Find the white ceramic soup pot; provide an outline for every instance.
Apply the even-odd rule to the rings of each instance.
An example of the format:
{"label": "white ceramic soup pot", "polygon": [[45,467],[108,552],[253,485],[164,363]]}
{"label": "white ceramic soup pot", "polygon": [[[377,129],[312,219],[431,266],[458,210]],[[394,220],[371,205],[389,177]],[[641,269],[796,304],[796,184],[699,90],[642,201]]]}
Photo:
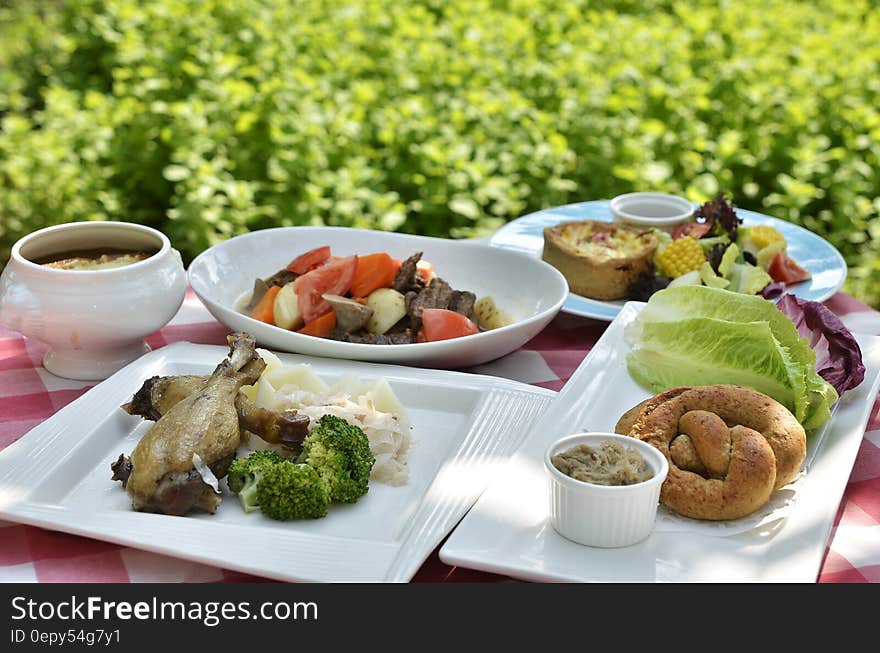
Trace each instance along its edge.
{"label": "white ceramic soup pot", "polygon": [[[580,544],[607,548],[628,546],[646,539],[653,530],[658,506],[661,486],[668,473],[668,461],[661,452],[649,444],[631,437],[612,433],[595,432],[574,434],[555,441],[546,449],[544,464],[550,479],[550,517],[552,526],[561,535]],[[560,471],[552,462],[552,457],[579,445],[595,448],[605,441],[612,441],[641,454],[653,474],[648,480],[628,485],[603,485],[577,480]]]}
{"label": "white ceramic soup pot", "polygon": [[[138,224],[106,221],[102,222],[75,222],[48,227],[25,236],[13,245],[10,259],[0,276],[0,323],[28,337],[45,342],[49,347],[43,359],[44,368],[58,376],[80,380],[102,380],[149,350],[144,338],[167,324],[179,309],[185,296],[186,276],[179,252],[172,248],[167,237],[157,230]],[[116,267],[101,269],[57,269],[40,263],[76,252],[95,252],[116,250],[150,252],[146,259]]]}

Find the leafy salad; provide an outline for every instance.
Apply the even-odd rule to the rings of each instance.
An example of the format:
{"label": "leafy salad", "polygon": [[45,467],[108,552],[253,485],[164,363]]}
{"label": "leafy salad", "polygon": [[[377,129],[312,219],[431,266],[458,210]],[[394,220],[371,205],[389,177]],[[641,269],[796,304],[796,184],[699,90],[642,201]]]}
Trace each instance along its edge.
{"label": "leafy salad", "polygon": [[652,272],[638,279],[629,290],[631,299],[646,301],[657,291],[667,287],[688,286],[706,286],[751,295],[762,294],[767,297],[779,295],[786,287],[810,279],[812,275],[788,255],[786,239],[778,230],[768,225],[743,226],[731,203],[721,194],[713,200],[702,205],[694,212],[691,220],[681,225],[671,234],[655,229],[659,244],[654,254]]}
{"label": "leafy salad", "polygon": [[692,285],[666,288],[654,294],[636,319],[625,327],[625,338],[631,349],[627,359],[628,371],[638,383],[657,392],[679,386],[734,384],[750,387],[773,398],[787,407],[808,432],[814,431],[830,420],[832,407],[843,393],[861,384],[865,371],[858,343],[841,321],[824,304],[799,299],[787,294],[777,304],[765,298],[712,287]]}

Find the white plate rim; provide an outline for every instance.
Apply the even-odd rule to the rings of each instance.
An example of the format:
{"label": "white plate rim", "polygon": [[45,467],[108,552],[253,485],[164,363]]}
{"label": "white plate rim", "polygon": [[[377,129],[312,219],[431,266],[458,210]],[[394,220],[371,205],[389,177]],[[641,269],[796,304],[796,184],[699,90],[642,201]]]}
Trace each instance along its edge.
{"label": "white plate rim", "polygon": [[[113,527],[101,521],[100,513],[86,509],[80,511],[27,498],[36,489],[27,485],[36,468],[50,469],[77,455],[77,444],[70,439],[83,436],[78,424],[99,422],[117,410],[146,377],[185,363],[217,361],[229,351],[227,347],[177,342],[148,353],[95,386],[0,452],[0,519],[73,534],[282,581],[325,582],[407,582],[478,497],[486,483],[452,490],[433,478],[399,544],[291,532],[279,545],[298,552],[298,564],[287,568],[261,563],[265,542],[259,538],[260,528],[248,526],[243,537],[229,537],[228,526],[207,520],[142,513],[111,513]],[[324,366],[371,377],[429,379],[432,384],[469,387],[481,397],[467,424],[469,430],[447,463],[490,471],[514,449],[527,427],[555,396],[553,391],[515,381],[470,373],[311,357],[274,351],[284,362],[311,363],[319,377]],[[224,541],[222,555],[212,548],[217,541]],[[350,562],[334,567],[335,560]]]}
{"label": "white plate rim", "polygon": [[[760,551],[766,556],[760,561],[761,577],[738,576],[734,582],[815,582],[818,574],[837,511],[862,441],[865,428],[880,387],[880,336],[855,334],[865,352],[869,344],[871,359],[865,361],[867,371],[865,383],[845,397],[845,409],[833,411],[831,429],[835,420],[845,421],[845,433],[823,438],[818,444],[808,474],[820,474],[824,483],[802,484],[801,494],[780,529],[769,541],[771,545]],[[537,447],[537,441],[547,431],[559,406],[570,404],[572,395],[585,402],[583,388],[595,365],[609,365],[606,355],[614,340],[622,337],[623,326],[644,306],[644,302],[629,302],[615,319],[523,441],[462,521],[447,539],[439,553],[442,562],[534,582],[607,582],[600,571],[583,569],[574,574],[566,561],[564,572],[551,559],[529,564],[523,552],[526,542],[539,544],[550,538],[560,538],[546,521],[539,532],[533,527],[526,531],[506,533],[507,548],[487,542],[481,521],[503,509],[498,500],[498,492],[507,478],[525,463],[536,464],[535,451],[525,452],[526,447]],[[675,548],[687,538],[695,537],[693,533],[655,532],[643,543],[620,549],[595,550],[589,547],[591,560],[639,562],[667,574],[668,578],[636,578],[634,582],[679,582],[677,575],[686,575],[683,561],[675,558]],[[800,547],[794,562],[784,569],[773,570],[769,553],[791,547],[794,542]],[[728,537],[697,536],[710,543],[725,540],[747,549],[761,546],[749,533]],[[638,558],[660,539],[666,558],[646,559]],[[724,551],[712,551],[720,567],[736,557],[723,558]],[[685,578],[685,582],[721,582],[716,578]],[[821,496],[822,504],[804,504],[805,497]],[[814,537],[806,543],[797,542],[807,531]],[[567,432],[564,427],[556,425],[557,435]],[[495,532],[495,542],[503,539],[503,534]],[[823,458],[831,450],[836,459]]]}
{"label": "white plate rim", "polygon": [[[584,211],[591,211],[589,219],[613,221],[610,209],[610,199],[577,202],[543,209],[520,217],[507,223],[493,233],[489,240],[490,246],[520,251],[537,258],[541,255],[540,250],[518,246],[508,241],[516,231],[534,226],[536,235],[541,227],[565,220],[586,219]],[[848,267],[841,253],[827,240],[799,225],[757,212],[736,207],[737,215],[742,218],[744,225],[767,224],[780,230],[790,243],[792,238],[814,244],[837,262],[832,269],[839,275],[832,286],[820,293],[804,292],[804,286],[809,283],[793,285],[788,291],[800,297],[822,302],[828,299],[842,288],[848,273]],[[621,310],[627,300],[607,301],[592,299],[571,292],[561,308],[562,312],[610,322]]]}

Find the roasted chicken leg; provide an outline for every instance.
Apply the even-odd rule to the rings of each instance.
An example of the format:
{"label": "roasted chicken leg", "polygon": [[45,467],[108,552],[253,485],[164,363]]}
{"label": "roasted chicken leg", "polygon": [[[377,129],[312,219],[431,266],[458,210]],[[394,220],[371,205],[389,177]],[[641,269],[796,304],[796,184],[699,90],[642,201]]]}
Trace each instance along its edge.
{"label": "roasted chicken leg", "polygon": [[[239,425],[245,434],[252,433],[272,444],[280,444],[292,449],[298,448],[308,433],[309,417],[292,410],[277,412],[258,406],[240,392],[235,399],[235,406],[239,419]],[[154,421],[158,420],[174,406],[188,396],[203,389],[211,376],[181,375],[179,376],[155,376],[147,380],[133,397],[132,401],[122,406],[126,412]]]}
{"label": "roasted chicken leg", "polygon": [[113,466],[114,478],[122,481],[136,510],[178,515],[183,515],[193,510],[202,510],[213,513],[221,501],[220,492],[210,484],[209,468],[215,477],[224,476],[240,443],[239,418],[234,404],[240,387],[256,382],[266,365],[256,352],[254,340],[246,334],[229,335],[230,354],[215,370],[200,389],[182,398],[167,410],[141,439],[128,460],[123,455]]}

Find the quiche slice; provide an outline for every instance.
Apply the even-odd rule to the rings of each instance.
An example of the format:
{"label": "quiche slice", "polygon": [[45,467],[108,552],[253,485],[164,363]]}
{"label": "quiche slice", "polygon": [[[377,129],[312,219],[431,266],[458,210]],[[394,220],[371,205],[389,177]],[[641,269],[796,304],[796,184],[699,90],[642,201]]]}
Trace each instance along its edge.
{"label": "quiche slice", "polygon": [[651,270],[652,256],[658,245],[658,240],[652,231],[609,222],[586,220],[565,222],[543,229],[544,243],[542,259],[555,267],[564,275],[572,292],[586,297],[603,300],[623,299],[627,297],[629,286],[641,275]]}

